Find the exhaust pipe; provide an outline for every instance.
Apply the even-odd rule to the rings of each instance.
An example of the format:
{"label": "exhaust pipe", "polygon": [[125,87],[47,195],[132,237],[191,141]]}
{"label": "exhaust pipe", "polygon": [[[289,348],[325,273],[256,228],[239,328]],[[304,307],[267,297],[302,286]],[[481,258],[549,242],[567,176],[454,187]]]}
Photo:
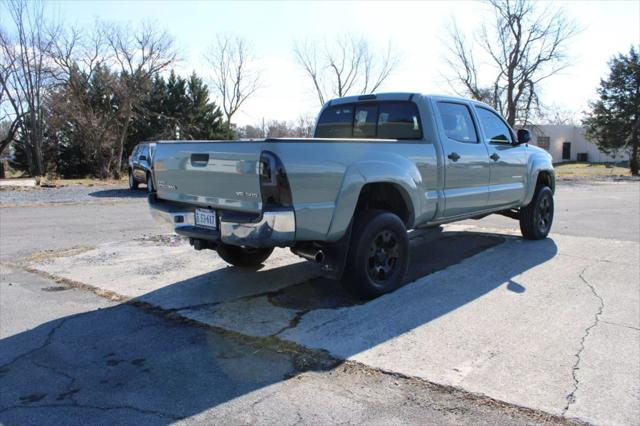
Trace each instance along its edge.
{"label": "exhaust pipe", "polygon": [[189,238],[189,242],[190,244],[195,250],[200,251],[204,249],[208,249],[215,250],[217,246],[214,242],[202,239],[196,238]]}
{"label": "exhaust pipe", "polygon": [[295,249],[291,249],[293,253],[305,259],[318,263],[322,263],[324,259],[324,254],[322,250],[311,248],[299,248]]}

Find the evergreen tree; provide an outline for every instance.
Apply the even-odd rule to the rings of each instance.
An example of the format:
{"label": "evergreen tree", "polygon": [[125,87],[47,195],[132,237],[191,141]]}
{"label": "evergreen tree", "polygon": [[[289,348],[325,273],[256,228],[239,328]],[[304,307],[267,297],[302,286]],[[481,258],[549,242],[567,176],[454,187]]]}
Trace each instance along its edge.
{"label": "evergreen tree", "polygon": [[609,62],[610,73],[607,79],[602,79],[598,89],[599,99],[590,104],[591,110],[583,121],[583,124],[586,128],[586,135],[597,144],[600,150],[609,154],[624,150],[630,153],[630,170],[633,175],[638,175],[640,139],[640,59],[638,50],[632,46],[628,55],[619,54]]}
{"label": "evergreen tree", "polygon": [[131,125],[130,132],[128,137],[127,146],[130,146],[128,153],[137,143],[148,140],[152,140],[173,139],[172,135],[167,132],[168,124],[168,118],[166,114],[166,106],[168,102],[168,95],[166,80],[161,76],[156,74],[151,83],[151,87],[144,100],[136,112],[136,117],[134,121]]}
{"label": "evergreen tree", "polygon": [[217,105],[209,100],[209,90],[200,77],[193,73],[188,80],[178,76],[172,71],[166,80],[160,76],[156,76],[153,81],[152,87],[136,118],[130,138],[132,146],[144,140],[199,139],[218,139],[224,136],[224,125],[221,112]]}
{"label": "evergreen tree", "polygon": [[182,138],[193,139],[219,139],[223,137],[227,134],[220,109],[213,102],[209,102],[209,92],[208,88],[198,76],[194,72],[190,77],[188,83],[188,97],[190,102],[185,122],[185,132]]}

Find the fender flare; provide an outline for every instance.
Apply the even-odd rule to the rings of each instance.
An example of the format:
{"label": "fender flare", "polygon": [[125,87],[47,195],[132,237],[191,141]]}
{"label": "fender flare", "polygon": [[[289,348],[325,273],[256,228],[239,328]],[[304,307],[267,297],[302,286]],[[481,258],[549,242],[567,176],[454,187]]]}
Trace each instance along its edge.
{"label": "fender flare", "polygon": [[420,211],[421,199],[419,194],[422,186],[422,178],[415,164],[403,157],[393,156],[395,158],[376,158],[357,162],[351,165],[346,171],[336,199],[334,211],[327,235],[326,241],[336,241],[342,237],[347,230],[355,212],[358,200],[364,185],[375,183],[385,183],[393,185],[399,192],[403,198],[409,210],[409,218],[406,229],[411,229],[414,225],[416,211]]}
{"label": "fender flare", "polygon": [[540,156],[534,156],[529,163],[528,170],[529,179],[527,190],[522,205],[525,206],[529,204],[533,198],[537,184],[537,181],[540,173],[549,173],[551,180],[551,189],[554,194],[555,192],[555,173],[551,161]]}

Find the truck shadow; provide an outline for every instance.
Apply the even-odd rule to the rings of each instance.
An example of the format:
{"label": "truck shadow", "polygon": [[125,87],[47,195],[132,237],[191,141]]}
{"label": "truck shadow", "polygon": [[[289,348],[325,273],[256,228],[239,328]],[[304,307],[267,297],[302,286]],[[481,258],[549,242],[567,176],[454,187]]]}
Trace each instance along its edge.
{"label": "truck shadow", "polygon": [[[250,419],[260,415],[258,407],[254,413],[246,409],[251,403],[274,393],[294,375],[305,370],[331,367],[301,361],[295,354],[277,350],[264,339],[243,338],[233,334],[216,332],[172,317],[172,312],[139,308],[140,300],[148,304],[192,291],[205,280],[220,282],[234,274],[232,267],[176,283],[145,295],[137,300],[48,322],[0,341],[0,423],[81,423],[84,415],[98,415],[104,423],[139,423],[166,424],[202,413],[215,407],[227,418]],[[303,319],[278,337],[299,342],[309,347],[337,349],[341,357],[357,354],[448,314],[501,287],[520,295],[527,291],[514,278],[556,256],[557,248],[552,239],[534,242],[511,239],[504,244],[505,236],[462,232],[437,235],[433,238],[412,240],[410,283],[392,294],[364,303],[356,301],[332,284],[318,278],[269,293],[268,298],[275,306],[301,312],[320,313],[335,322],[329,336],[327,327]],[[487,249],[490,257],[504,259],[501,265],[485,265],[490,272],[467,275],[446,268]],[[256,281],[273,279],[273,270],[255,272]],[[277,274],[299,271],[300,263],[278,268]],[[375,316],[375,321],[362,324],[367,313]]]}
{"label": "truck shadow", "polygon": [[[410,233],[410,258],[408,270],[405,279],[405,285],[430,274],[456,264],[467,258],[506,241],[502,236],[494,234],[473,233],[465,232],[442,232],[442,227],[428,230],[420,230]],[[366,301],[358,300],[345,290],[342,285],[338,282],[319,277],[293,286],[288,287],[271,295],[270,301],[276,305],[291,309],[306,310],[346,307],[366,303]]]}

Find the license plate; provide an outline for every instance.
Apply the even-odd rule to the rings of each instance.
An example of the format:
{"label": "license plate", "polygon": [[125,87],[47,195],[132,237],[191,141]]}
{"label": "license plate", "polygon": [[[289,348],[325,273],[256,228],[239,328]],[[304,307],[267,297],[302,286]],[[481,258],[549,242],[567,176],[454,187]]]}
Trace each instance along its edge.
{"label": "license plate", "polygon": [[212,229],[217,229],[216,216],[216,212],[213,210],[199,209],[195,209],[195,225],[201,227]]}

